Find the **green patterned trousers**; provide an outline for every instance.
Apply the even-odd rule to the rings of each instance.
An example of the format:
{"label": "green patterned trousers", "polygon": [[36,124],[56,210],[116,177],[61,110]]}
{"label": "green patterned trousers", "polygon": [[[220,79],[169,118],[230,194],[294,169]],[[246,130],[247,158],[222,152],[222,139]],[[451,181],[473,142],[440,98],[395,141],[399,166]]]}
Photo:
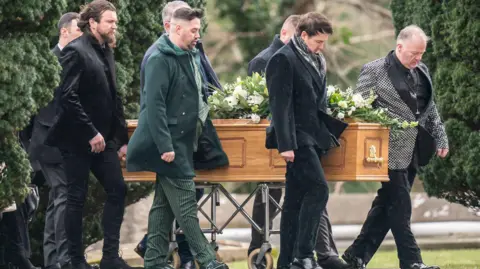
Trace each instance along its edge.
{"label": "green patterned trousers", "polygon": [[192,178],[180,179],[174,179],[157,175],[154,200],[149,214],[148,225],[148,233],[147,248],[144,260],[144,266],[148,269],[158,268],[167,265],[167,259],[169,243],[169,234],[173,226],[174,219],[176,219],[184,233],[191,249],[200,265],[205,265],[215,259],[215,252],[201,230],[197,214],[197,205],[195,193],[195,185]]}

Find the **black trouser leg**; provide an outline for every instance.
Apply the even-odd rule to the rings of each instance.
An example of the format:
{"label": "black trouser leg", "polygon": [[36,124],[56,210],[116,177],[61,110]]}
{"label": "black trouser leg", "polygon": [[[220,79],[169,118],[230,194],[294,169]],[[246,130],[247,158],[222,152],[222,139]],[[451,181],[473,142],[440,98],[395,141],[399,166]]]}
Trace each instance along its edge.
{"label": "black trouser leg", "polygon": [[[252,216],[253,221],[261,227],[263,228],[265,225],[265,205],[262,201],[262,193],[260,190],[256,195],[254,201]],[[249,255],[252,251],[261,247],[263,242],[263,235],[259,233],[256,229],[252,227],[251,230],[251,235],[252,239],[248,251]],[[282,193],[282,189],[269,189],[269,193],[276,202],[279,203],[281,198]],[[272,227],[272,223],[274,215],[277,209],[273,202],[268,199],[269,205],[269,212],[270,220],[269,224],[270,230]]]}
{"label": "black trouser leg", "polygon": [[313,258],[313,253],[315,246],[320,218],[319,212],[323,212],[326,206],[328,199],[328,187],[320,161],[319,155],[315,149],[310,147],[302,147],[295,151],[295,161],[292,163],[287,163],[286,184],[285,198],[281,220],[280,249],[280,255],[278,261],[278,267],[287,266],[296,258],[300,259]]}
{"label": "black trouser leg", "polygon": [[338,257],[338,252],[333,236],[332,229],[330,221],[328,214],[326,207],[322,213],[319,225],[316,245],[315,247],[315,251],[317,254],[317,260],[324,260],[330,257]]}
{"label": "black trouser leg", "polygon": [[411,230],[410,223],[412,210],[411,205],[410,191],[416,175],[416,168],[412,165],[406,170],[399,171],[393,170],[389,170],[389,175],[390,181],[383,183],[373,203],[360,234],[346,252],[350,252],[353,256],[361,258],[365,263],[369,262],[381,244],[389,230],[391,229],[397,246],[398,254],[401,266],[407,266],[413,263],[422,262],[420,251]]}
{"label": "black trouser leg", "polygon": [[110,259],[118,257],[120,228],[123,218],[126,187],[114,143],[108,142],[104,152],[95,154],[87,152],[83,153],[68,153],[64,154],[66,169],[68,189],[66,217],[65,223],[70,257],[73,263],[79,263],[84,261],[84,253],[82,239],[82,214],[88,188],[89,172],[91,170],[104,189],[107,195],[107,199],[104,208],[102,222],[104,235],[103,258]]}

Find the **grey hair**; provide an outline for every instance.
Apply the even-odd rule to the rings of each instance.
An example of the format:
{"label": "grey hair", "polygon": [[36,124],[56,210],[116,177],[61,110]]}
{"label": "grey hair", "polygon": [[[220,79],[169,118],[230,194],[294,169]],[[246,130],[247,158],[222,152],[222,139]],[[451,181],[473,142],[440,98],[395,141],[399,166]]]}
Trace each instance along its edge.
{"label": "grey hair", "polygon": [[162,10],[162,19],[163,23],[168,22],[171,20],[173,13],[175,10],[181,7],[190,7],[190,5],[186,2],[180,0],[176,0],[167,3]]}
{"label": "grey hair", "polygon": [[401,30],[397,37],[397,44],[402,43],[402,41],[410,40],[414,36],[422,38],[427,43],[430,39],[421,28],[416,25],[409,25]]}

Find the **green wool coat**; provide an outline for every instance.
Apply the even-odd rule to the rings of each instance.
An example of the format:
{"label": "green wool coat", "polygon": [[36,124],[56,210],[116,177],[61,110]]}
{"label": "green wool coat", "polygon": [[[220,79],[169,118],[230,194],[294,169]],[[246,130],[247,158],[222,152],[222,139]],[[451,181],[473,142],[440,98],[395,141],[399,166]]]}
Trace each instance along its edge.
{"label": "green wool coat", "polygon": [[[162,35],[156,42],[156,50],[149,58],[145,68],[145,84],[142,90],[144,97],[140,105],[140,113],[138,121],[138,125],[129,142],[126,167],[128,172],[143,171],[149,171],[172,178],[186,178],[195,177],[193,161],[193,146],[196,135],[196,129],[198,117],[199,101],[199,93],[191,63],[191,54],[197,51],[182,51],[171,42],[167,35]],[[175,151],[175,158],[173,162],[167,163],[161,159],[162,153]]]}

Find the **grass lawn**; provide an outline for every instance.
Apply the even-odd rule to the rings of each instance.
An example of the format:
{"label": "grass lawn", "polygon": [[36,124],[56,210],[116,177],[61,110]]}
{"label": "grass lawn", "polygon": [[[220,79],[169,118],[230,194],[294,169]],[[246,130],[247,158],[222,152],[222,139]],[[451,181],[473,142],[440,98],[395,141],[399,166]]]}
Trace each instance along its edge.
{"label": "grass lawn", "polygon": [[[422,251],[422,255],[425,263],[429,265],[434,264],[439,266],[443,269],[480,269],[480,249],[469,249],[467,250],[446,250]],[[372,261],[369,263],[368,268],[389,269],[398,268],[398,261],[396,251],[383,251],[377,253]],[[230,269],[247,269],[248,267],[246,260],[245,261],[233,262],[229,264]],[[276,264],[276,256],[274,260]]]}

